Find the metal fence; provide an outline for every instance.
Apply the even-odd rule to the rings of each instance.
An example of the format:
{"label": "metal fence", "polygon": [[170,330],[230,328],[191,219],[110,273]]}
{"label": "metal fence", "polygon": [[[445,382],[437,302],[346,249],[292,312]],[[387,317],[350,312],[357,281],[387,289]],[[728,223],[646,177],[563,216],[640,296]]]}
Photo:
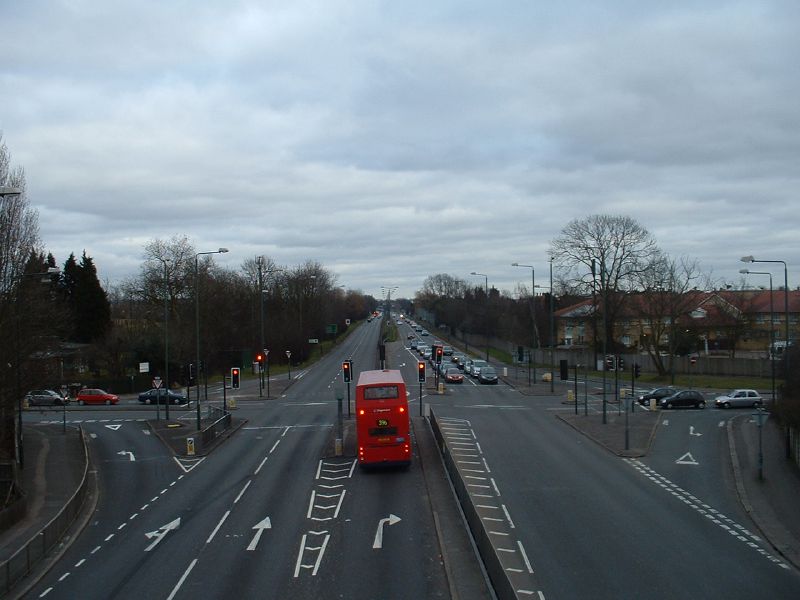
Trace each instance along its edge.
{"label": "metal fence", "polygon": [[210,425],[201,431],[201,440],[202,448],[207,448],[209,444],[213,442],[226,429],[231,426],[231,412],[226,412],[219,408],[213,406],[209,406],[209,410],[208,417],[214,421]]}
{"label": "metal fence", "polygon": [[65,533],[73,524],[80,512],[87,495],[89,469],[88,452],[82,429],[78,428],[78,433],[83,443],[85,462],[84,472],[79,486],[73,495],[60,512],[36,534],[27,541],[23,547],[3,563],[0,563],[0,585],[6,594],[41,561],[45,558],[48,554],[60,541]]}

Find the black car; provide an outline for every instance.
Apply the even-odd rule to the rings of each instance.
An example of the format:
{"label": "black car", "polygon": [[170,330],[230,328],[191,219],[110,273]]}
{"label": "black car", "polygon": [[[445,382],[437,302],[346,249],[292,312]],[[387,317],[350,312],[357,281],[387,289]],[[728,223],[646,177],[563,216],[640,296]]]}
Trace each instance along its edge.
{"label": "black car", "polygon": [[654,389],[639,396],[638,402],[643,405],[649,405],[651,399],[656,400],[658,404],[660,400],[666,397],[674,394],[680,390],[673,387],[662,387]]}
{"label": "black car", "polygon": [[171,390],[169,391],[162,389],[151,389],[139,394],[138,398],[139,402],[146,404],[155,404],[157,401],[161,404],[165,404],[168,393],[170,404],[186,404],[188,399],[182,394]]}
{"label": "black car", "polygon": [[498,379],[497,372],[494,367],[488,366],[481,367],[478,375],[478,379],[481,384],[498,384]]}
{"label": "black car", "polygon": [[664,398],[659,401],[660,406],[667,409],[677,407],[684,407],[705,408],[706,403],[705,398],[701,392],[694,390],[682,390]]}

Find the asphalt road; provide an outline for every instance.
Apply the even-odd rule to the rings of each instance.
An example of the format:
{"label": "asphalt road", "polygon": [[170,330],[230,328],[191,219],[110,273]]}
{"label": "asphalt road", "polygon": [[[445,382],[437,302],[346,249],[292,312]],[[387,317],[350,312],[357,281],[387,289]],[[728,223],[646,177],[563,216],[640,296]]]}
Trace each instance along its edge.
{"label": "asphalt road", "polygon": [[[180,465],[141,420],[141,412],[127,407],[94,407],[68,412],[69,421],[80,421],[92,437],[90,444],[101,485],[100,501],[89,524],[29,597],[66,598],[256,598],[449,598],[449,590],[420,464],[415,460],[409,469],[371,472],[359,469],[352,458],[324,458],[336,417],[336,387],[341,388],[341,360],[352,357],[356,374],[363,368],[374,368],[379,327],[376,321],[359,329],[313,368],[292,375],[298,378],[282,397],[268,401],[256,401],[258,391],[251,381],[238,392],[238,417],[246,417],[249,422],[205,459]],[[178,418],[191,422],[195,412],[178,409]]]}
{"label": "asphalt road", "polygon": [[[797,598],[800,594],[800,577],[761,540],[739,506],[726,464],[727,449],[723,424],[732,414],[712,409],[667,412],[649,456],[642,460],[618,458],[553,417],[558,411],[573,412],[557,398],[523,396],[505,385],[483,386],[449,386],[445,395],[429,397],[484,525],[490,530],[495,549],[515,586],[546,598],[721,598]],[[592,398],[592,410],[601,410],[598,398]]]}

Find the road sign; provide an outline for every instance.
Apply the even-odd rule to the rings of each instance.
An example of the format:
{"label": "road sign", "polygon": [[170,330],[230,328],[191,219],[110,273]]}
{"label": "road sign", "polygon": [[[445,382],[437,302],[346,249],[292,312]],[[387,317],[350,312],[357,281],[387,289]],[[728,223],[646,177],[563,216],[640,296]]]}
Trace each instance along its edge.
{"label": "road sign", "polygon": [[351,324],[351,320],[349,319],[345,319],[345,325],[349,326]]}
{"label": "road sign", "polygon": [[153,378],[152,383],[152,387],[155,389],[160,389],[162,386],[162,379],[157,376]]}
{"label": "road sign", "polygon": [[317,338],[309,338],[308,341],[309,344],[317,344],[319,343],[319,339]]}
{"label": "road sign", "polygon": [[285,353],[288,359],[289,358],[291,357],[291,352],[290,350],[286,350]]}
{"label": "road sign", "polygon": [[139,365],[139,372],[142,373],[148,373],[149,371],[149,362],[140,362]]}

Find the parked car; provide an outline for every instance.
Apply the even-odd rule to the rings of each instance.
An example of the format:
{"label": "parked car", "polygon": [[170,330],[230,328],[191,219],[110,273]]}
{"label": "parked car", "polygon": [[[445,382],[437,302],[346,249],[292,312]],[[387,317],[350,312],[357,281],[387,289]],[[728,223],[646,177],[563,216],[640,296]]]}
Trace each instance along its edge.
{"label": "parked car", "polygon": [[463,375],[461,371],[456,367],[451,367],[446,370],[445,375],[445,381],[448,383],[463,383]]}
{"label": "parked car", "polygon": [[108,393],[102,389],[90,388],[85,388],[80,390],[76,397],[77,402],[81,405],[90,404],[107,404],[105,405],[117,404],[119,400],[118,396]]}
{"label": "parked car", "polygon": [[26,394],[24,398],[29,406],[48,405],[60,405],[69,404],[69,398],[66,398],[59,393],[53,390],[45,389],[47,390],[32,390]]}
{"label": "parked car", "polygon": [[478,380],[481,384],[498,384],[498,377],[496,369],[494,367],[487,365],[481,367],[477,376]]}
{"label": "parked car", "polygon": [[171,390],[167,391],[162,389],[151,389],[139,394],[138,398],[139,402],[147,404],[153,404],[157,402],[161,404],[165,404],[167,399],[167,394],[168,392],[170,404],[187,404],[187,399],[183,394]]}
{"label": "parked car", "polygon": [[651,399],[657,400],[657,404],[661,399],[674,394],[678,391],[676,388],[669,386],[667,387],[656,388],[639,396],[638,402],[643,405],[649,405]]}
{"label": "parked car", "polygon": [[752,389],[734,389],[726,394],[715,398],[715,406],[719,408],[744,407],[760,407],[763,403],[763,399],[757,391]]}
{"label": "parked car", "polygon": [[705,408],[706,402],[702,393],[696,390],[682,390],[663,398],[659,401],[662,408],[670,409],[676,407],[684,407]]}

